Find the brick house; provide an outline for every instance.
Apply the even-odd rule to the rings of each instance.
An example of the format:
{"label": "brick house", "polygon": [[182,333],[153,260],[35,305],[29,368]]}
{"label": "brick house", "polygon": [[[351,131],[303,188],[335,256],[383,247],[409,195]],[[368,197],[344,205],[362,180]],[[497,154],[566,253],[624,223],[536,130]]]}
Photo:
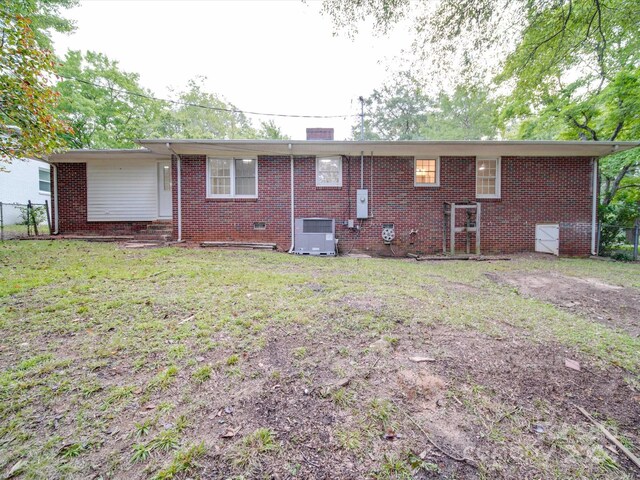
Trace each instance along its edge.
{"label": "brick house", "polygon": [[[307,129],[307,141],[251,140],[141,140],[139,150],[77,150],[51,156],[55,233],[113,235],[149,233],[158,224],[167,225],[175,241],[233,241],[274,243],[281,251],[295,251],[295,219],[322,218],[334,219],[338,251],[366,251],[382,255],[412,252],[430,254],[449,249],[452,227],[457,251],[464,250],[467,241],[475,245],[476,204],[481,206],[479,243],[482,253],[544,251],[564,255],[586,256],[596,250],[597,159],[614,151],[637,147],[631,142],[489,141],[333,141],[333,129]],[[445,215],[446,202],[470,207],[458,211],[454,226]],[[384,242],[381,235],[384,228],[392,228],[393,240]],[[546,244],[538,237],[551,233]]]}

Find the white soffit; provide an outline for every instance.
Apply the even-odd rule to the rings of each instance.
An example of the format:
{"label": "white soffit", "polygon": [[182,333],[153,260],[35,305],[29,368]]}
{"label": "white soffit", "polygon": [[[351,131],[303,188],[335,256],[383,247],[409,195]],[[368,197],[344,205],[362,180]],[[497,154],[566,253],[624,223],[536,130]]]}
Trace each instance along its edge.
{"label": "white soffit", "polygon": [[357,142],[335,141],[272,141],[238,140],[215,141],[211,140],[141,140],[137,142],[157,154],[170,154],[167,143],[173,151],[181,155],[239,156],[280,155],[312,156],[319,155],[348,155],[357,156],[363,151],[365,155],[384,156],[410,156],[414,157],[427,156],[486,156],[557,157],[601,157],[617,151],[626,150],[639,146],[639,142],[594,142],[538,141],[432,141],[410,142]]}

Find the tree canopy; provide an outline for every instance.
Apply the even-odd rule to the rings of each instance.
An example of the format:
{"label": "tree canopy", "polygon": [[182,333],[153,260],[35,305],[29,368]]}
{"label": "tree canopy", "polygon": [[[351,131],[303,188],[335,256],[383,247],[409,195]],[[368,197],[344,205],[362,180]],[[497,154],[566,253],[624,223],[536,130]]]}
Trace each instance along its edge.
{"label": "tree canopy", "polygon": [[[497,132],[495,121],[496,102],[489,98],[488,89],[482,85],[471,85],[459,84],[451,94],[444,91],[429,93],[422,87],[420,82],[406,72],[399,75],[392,81],[375,90],[365,100],[365,138],[369,140],[406,140],[427,139],[450,140],[454,139],[467,140],[496,138]],[[352,127],[354,139],[360,136],[360,122]]]}
{"label": "tree canopy", "polygon": [[23,16],[14,8],[18,4],[4,3],[0,5],[0,162],[9,162],[14,158],[43,156],[62,146],[60,135],[69,132],[67,125],[56,117],[53,109],[58,101],[58,97],[51,87],[51,79],[55,64],[55,60],[51,53],[38,45],[31,20]]}
{"label": "tree canopy", "polygon": [[[443,0],[437,4],[428,0],[323,0],[323,11],[332,17],[336,29],[354,29],[361,21],[370,19],[379,31],[384,33],[402,19],[413,18],[416,36],[413,48],[418,59],[428,63],[416,62],[416,67],[439,76],[454,68],[453,61],[477,77],[489,78],[501,104],[499,120],[503,135],[511,138],[538,139],[628,140],[640,138],[640,11],[637,0]],[[607,204],[614,198],[623,179],[639,172],[640,154],[636,151],[602,160],[603,204]]]}
{"label": "tree canopy", "polygon": [[7,0],[7,4],[11,4],[10,8],[14,15],[29,19],[31,28],[35,39],[38,45],[42,48],[52,50],[52,45],[50,35],[52,30],[61,33],[72,33],[75,29],[75,23],[62,15],[63,10],[76,6],[80,0]]}
{"label": "tree canopy", "polygon": [[138,74],[122,71],[117,61],[110,60],[106,55],[94,52],[69,51],[58,69],[60,80],[55,87],[61,99],[56,109],[56,114],[73,126],[73,131],[63,136],[70,148],[130,148],[135,146],[134,139],[148,136],[156,124],[165,113],[165,106],[151,98],[151,92],[140,86]]}

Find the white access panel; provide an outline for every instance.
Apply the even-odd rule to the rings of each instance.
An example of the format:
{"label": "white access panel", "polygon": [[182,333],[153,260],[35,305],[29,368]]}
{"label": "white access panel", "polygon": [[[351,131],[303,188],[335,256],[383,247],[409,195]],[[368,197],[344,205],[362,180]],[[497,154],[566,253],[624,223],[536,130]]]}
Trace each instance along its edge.
{"label": "white access panel", "polygon": [[535,239],[535,252],[547,253],[555,255],[559,255],[559,224],[536,224]]}

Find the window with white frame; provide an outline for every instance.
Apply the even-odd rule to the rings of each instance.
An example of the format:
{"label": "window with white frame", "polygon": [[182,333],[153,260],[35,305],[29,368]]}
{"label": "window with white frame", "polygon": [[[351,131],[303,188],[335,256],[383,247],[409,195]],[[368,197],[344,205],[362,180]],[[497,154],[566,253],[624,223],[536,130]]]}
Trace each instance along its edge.
{"label": "window with white frame", "polygon": [[45,168],[39,168],[39,192],[51,194],[51,188],[50,173],[49,169]]}
{"label": "window with white frame", "polygon": [[342,157],[316,157],[316,186],[321,187],[342,187]]}
{"label": "window with white frame", "polygon": [[257,197],[257,160],[254,158],[208,158],[208,173],[207,196],[213,198],[253,198]]}
{"label": "window with white frame", "polygon": [[415,159],[414,170],[414,182],[415,186],[439,186],[439,179],[440,161],[438,157],[437,159]]}
{"label": "window with white frame", "polygon": [[500,198],[500,158],[477,158],[476,163],[476,198]]}

